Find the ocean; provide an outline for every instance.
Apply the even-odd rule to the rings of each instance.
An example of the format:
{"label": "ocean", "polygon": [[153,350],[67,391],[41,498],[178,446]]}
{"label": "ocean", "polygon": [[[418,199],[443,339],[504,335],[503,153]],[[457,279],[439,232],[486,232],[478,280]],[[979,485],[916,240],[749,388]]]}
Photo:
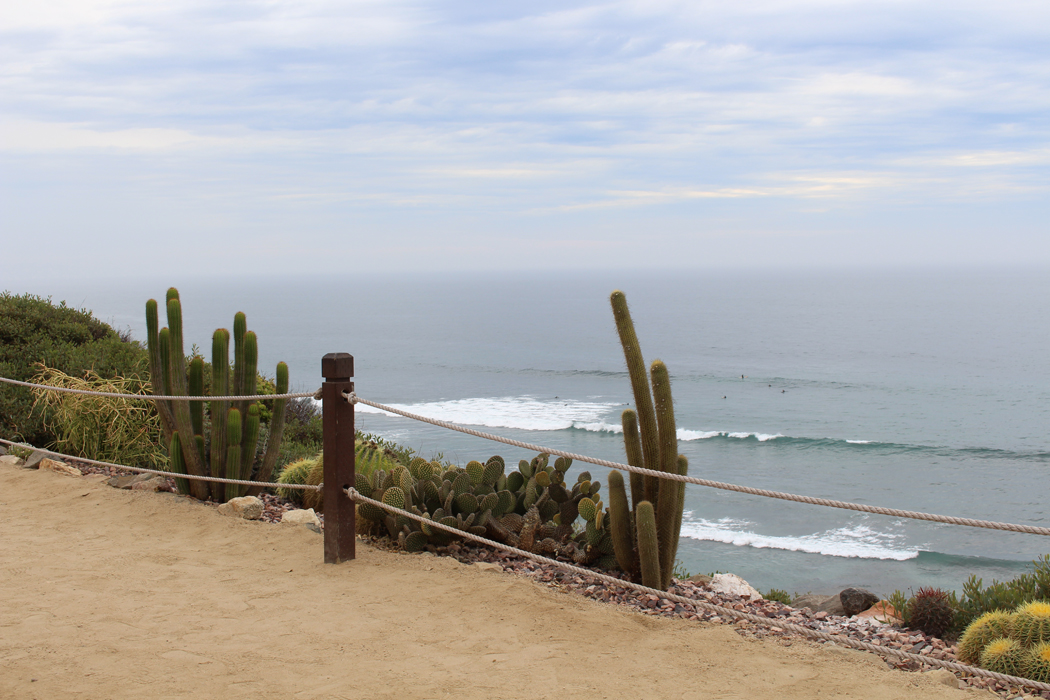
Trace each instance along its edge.
{"label": "ocean", "polygon": [[[144,339],[144,303],[176,284],[183,299],[187,341],[209,352],[211,333],[242,310],[259,337],[261,371],[271,374],[278,359],[288,362],[295,390],[311,390],[320,385],[320,357],[329,351],[355,355],[356,391],[365,398],[555,448],[623,462],[620,414],[633,400],[608,301],[612,289],[625,291],[646,360],[664,359],[671,375],[681,452],[689,457],[690,474],[721,481],[832,499],[982,519],[1048,525],[1047,476],[1050,463],[1049,277],[1044,270],[856,270],[432,274],[289,276],[280,279],[200,278],[81,282],[41,279],[7,287],[93,310],[95,315]],[[865,586],[880,595],[932,586],[958,590],[967,577],[1011,579],[1050,548],[1043,537],[913,521],[768,499],[689,485],[679,555],[682,567],[692,573],[735,572],[760,589],[833,593],[847,586]],[[409,445],[428,458],[437,452],[457,463],[502,454],[510,464],[535,455],[358,406],[358,427]],[[587,469],[604,484],[607,470],[576,462],[572,471]]]}

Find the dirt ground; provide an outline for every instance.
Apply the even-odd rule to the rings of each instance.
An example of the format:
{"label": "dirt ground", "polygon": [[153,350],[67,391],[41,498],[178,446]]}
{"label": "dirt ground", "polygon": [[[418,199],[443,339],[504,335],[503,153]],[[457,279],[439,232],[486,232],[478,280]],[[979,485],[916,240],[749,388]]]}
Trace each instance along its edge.
{"label": "dirt ground", "polygon": [[278,526],[225,518],[208,507],[171,494],[117,491],[95,477],[74,477],[0,465],[0,699],[141,698],[455,698],[459,700],[513,698],[815,699],[995,698],[990,693],[952,689],[928,675],[890,671],[877,656],[805,643],[743,640],[730,627],[648,617],[542,587],[530,581],[432,556],[395,554],[358,545],[358,560],[337,565],[324,565],[321,536],[301,526]]}

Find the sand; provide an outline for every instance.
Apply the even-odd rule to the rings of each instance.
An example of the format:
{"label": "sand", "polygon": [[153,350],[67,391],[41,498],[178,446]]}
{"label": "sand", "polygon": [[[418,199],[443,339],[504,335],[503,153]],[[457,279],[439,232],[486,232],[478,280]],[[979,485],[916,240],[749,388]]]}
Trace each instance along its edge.
{"label": "sand", "polygon": [[120,491],[106,486],[101,477],[76,477],[0,465],[0,698],[48,700],[66,698],[455,698],[459,700],[503,698],[778,698],[956,699],[994,696],[984,691],[964,691],[941,684],[932,675],[891,671],[876,655],[796,641],[787,647],[774,640],[746,640],[728,626],[650,617],[601,604],[504,573],[481,570],[446,558],[385,552],[359,544],[357,560],[337,565],[323,564],[322,538],[304,527],[237,520],[219,515],[214,509],[172,494]]}

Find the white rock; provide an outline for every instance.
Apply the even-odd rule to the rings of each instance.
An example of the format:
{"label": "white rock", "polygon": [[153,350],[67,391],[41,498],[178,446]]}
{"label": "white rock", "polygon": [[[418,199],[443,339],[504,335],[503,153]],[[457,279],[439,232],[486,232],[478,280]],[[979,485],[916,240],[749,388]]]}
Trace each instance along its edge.
{"label": "white rock", "polygon": [[251,520],[260,519],[264,509],[263,502],[259,499],[253,496],[246,496],[244,497],[234,498],[226,503],[219,505],[217,510],[221,514]]}
{"label": "white rock", "polygon": [[42,471],[51,471],[57,473],[73,476],[82,476],[82,472],[78,469],[60,461],[45,458],[40,461],[39,468]]}
{"label": "white rock", "polygon": [[731,574],[715,574],[708,585],[716,592],[721,594],[728,595],[749,596],[749,600],[762,600],[762,595],[747,582],[738,576]]}
{"label": "white rock", "polygon": [[0,464],[5,466],[20,467],[24,464],[24,460],[14,455],[6,455],[0,456]]}
{"label": "white rock", "polygon": [[320,521],[313,508],[308,509],[298,509],[286,511],[282,516],[281,523],[289,523],[320,527]]}

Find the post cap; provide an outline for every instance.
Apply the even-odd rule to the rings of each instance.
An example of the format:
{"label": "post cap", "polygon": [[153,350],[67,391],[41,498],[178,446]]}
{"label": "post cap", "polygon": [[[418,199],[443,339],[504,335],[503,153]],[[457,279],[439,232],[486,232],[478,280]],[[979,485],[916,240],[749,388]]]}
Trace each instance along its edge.
{"label": "post cap", "polygon": [[347,353],[328,353],[322,357],[322,376],[329,381],[348,380],[354,376],[354,360],[353,356]]}

